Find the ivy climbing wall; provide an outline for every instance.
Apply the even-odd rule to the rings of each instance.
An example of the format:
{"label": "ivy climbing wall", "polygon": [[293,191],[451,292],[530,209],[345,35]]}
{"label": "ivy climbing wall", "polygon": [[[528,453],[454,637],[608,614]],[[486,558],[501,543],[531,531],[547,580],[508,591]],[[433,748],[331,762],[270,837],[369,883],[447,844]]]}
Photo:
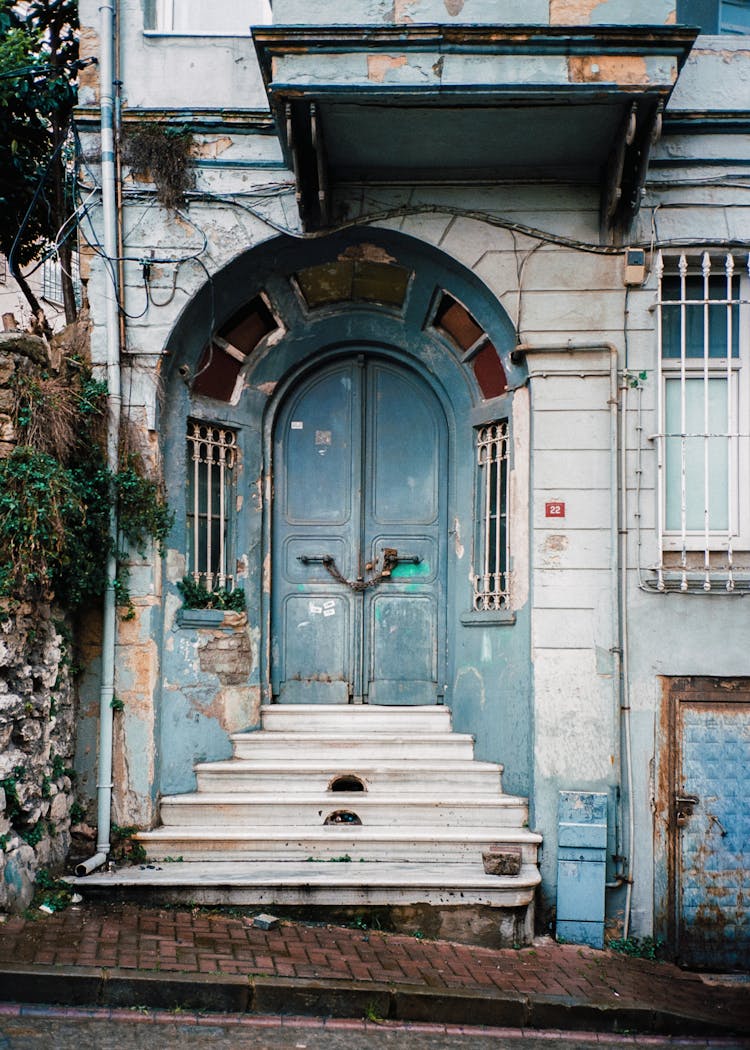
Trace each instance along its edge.
{"label": "ivy climbing wall", "polygon": [[[72,821],[77,818],[74,778],[72,771],[76,709],[67,626],[62,614],[43,599],[0,598],[0,912],[23,910],[32,899],[34,879],[39,869],[61,870],[70,847]],[[0,459],[10,456],[18,442],[13,411],[15,383],[19,375],[50,367],[45,341],[23,333],[0,333]]]}

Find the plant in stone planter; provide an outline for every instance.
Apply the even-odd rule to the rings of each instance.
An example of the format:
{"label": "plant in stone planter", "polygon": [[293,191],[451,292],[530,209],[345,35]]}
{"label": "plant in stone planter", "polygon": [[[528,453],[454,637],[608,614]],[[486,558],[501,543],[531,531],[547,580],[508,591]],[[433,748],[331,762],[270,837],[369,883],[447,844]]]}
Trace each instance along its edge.
{"label": "plant in stone planter", "polygon": [[204,609],[241,612],[245,610],[245,594],[243,589],[239,588],[232,590],[225,588],[218,588],[214,590],[208,590],[202,581],[196,581],[192,576],[186,576],[177,585],[183,599],[183,605],[185,609],[197,610]]}

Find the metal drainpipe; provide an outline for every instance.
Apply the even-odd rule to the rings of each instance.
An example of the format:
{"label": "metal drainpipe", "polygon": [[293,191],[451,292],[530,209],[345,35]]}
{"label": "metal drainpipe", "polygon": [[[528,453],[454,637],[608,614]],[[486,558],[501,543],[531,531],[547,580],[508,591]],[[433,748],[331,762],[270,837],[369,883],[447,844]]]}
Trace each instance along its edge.
{"label": "metal drainpipe", "polygon": [[[100,118],[104,264],[109,272],[110,287],[105,295],[105,319],[107,350],[108,415],[107,458],[109,470],[114,474],[118,468],[118,452],[121,405],[118,274],[117,269],[117,215],[114,140],[115,46],[115,0],[100,0]],[[99,719],[99,750],[97,784],[97,853],[76,867],[77,875],[87,874],[106,863],[110,850],[113,737],[113,712],[116,630],[116,609],[115,580],[117,568],[115,551],[109,554],[107,562],[107,585],[103,606],[102,667]],[[114,539],[117,534],[117,511],[113,500],[110,511],[110,534]]]}
{"label": "metal drainpipe", "polygon": [[[612,607],[613,634],[614,644],[613,651],[618,667],[618,702],[625,755],[625,773],[628,791],[628,855],[627,872],[608,884],[608,888],[617,888],[624,883],[626,887],[626,894],[623,935],[628,936],[632,895],[634,843],[634,812],[628,669],[628,641],[625,593],[627,569],[625,499],[620,500],[618,480],[621,471],[621,486],[626,490],[626,461],[625,418],[622,423],[622,442],[619,441],[618,428],[619,385],[618,380],[618,348],[610,342],[577,342],[572,340],[565,343],[535,344],[518,344],[512,352],[511,359],[518,362],[530,354],[597,352],[608,352],[610,359],[610,466],[613,488],[610,506],[611,544],[610,569],[615,597]],[[622,792],[622,758],[620,758],[620,786]],[[622,455],[621,462],[618,454],[620,443]]]}

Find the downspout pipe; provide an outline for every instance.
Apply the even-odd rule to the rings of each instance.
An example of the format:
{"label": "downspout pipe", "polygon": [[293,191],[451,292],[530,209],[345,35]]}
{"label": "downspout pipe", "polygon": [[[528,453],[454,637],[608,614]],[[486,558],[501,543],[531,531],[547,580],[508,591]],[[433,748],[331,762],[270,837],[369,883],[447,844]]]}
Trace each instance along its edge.
{"label": "downspout pipe", "polygon": [[[618,429],[619,390],[618,371],[619,356],[617,347],[613,343],[603,340],[595,342],[570,340],[566,342],[518,344],[511,353],[513,363],[522,363],[528,355],[547,354],[607,353],[609,357],[610,476],[612,480],[610,511],[611,544],[610,569],[614,599],[611,604],[612,622],[613,654],[617,662],[617,694],[620,717],[621,749],[624,753],[625,778],[628,803],[627,816],[628,838],[626,872],[618,875],[608,888],[619,888],[623,883],[626,887],[624,923],[624,938],[628,936],[630,918],[634,864],[634,806],[628,670],[628,641],[626,596],[627,566],[625,500],[620,498],[620,487],[626,492],[626,456],[624,411],[622,423],[622,442]],[[623,787],[622,756],[620,762],[620,787]]]}
{"label": "downspout pipe", "polygon": [[[111,474],[116,473],[119,465],[119,433],[122,401],[120,367],[119,304],[116,183],[114,130],[115,78],[115,0],[100,0],[100,127],[104,265],[108,272],[108,288],[105,294],[106,372],[108,395],[107,462]],[[109,526],[113,546],[107,557],[107,583],[103,607],[102,665],[99,716],[99,744],[97,782],[97,836],[96,853],[75,870],[78,875],[86,875],[106,862],[110,852],[113,749],[113,713],[116,631],[116,559],[117,513],[115,501],[111,498]]]}

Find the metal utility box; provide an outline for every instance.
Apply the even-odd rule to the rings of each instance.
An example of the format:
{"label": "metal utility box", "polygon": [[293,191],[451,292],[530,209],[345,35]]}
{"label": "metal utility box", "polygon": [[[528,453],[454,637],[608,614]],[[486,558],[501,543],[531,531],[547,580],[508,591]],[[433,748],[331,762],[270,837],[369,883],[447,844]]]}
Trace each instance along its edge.
{"label": "metal utility box", "polygon": [[603,947],[604,935],[608,794],[578,791],[561,791],[559,795],[558,818],[557,936],[568,941],[598,947]]}

